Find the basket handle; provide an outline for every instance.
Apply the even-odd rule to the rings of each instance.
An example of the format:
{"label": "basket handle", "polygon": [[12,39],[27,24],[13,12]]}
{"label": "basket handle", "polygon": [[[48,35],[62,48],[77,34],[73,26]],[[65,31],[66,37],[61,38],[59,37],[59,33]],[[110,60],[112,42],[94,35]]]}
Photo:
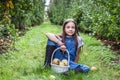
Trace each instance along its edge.
{"label": "basket handle", "polygon": [[[52,54],[51,59],[51,63],[52,65],[52,60],[55,52],[61,48],[59,47],[55,49]],[[66,48],[66,52],[68,53],[68,64],[69,66],[70,59],[70,55],[68,50]]]}

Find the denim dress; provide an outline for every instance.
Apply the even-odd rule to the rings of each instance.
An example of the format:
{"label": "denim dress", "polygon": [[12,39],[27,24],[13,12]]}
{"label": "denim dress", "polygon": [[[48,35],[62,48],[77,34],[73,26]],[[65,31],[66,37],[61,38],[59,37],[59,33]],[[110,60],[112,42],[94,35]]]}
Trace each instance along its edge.
{"label": "denim dress", "polygon": [[[67,51],[68,49],[69,54],[65,51],[65,52],[60,51],[62,50],[58,50],[54,53],[54,57],[52,58],[57,58],[61,60],[63,59],[67,59],[68,61],[68,55],[71,55],[70,56],[70,60],[69,65],[70,65],[69,69],[74,70],[75,69],[79,69],[83,72],[88,72],[89,71],[89,67],[85,65],[76,63],[74,62],[76,55],[76,51],[78,47],[76,48],[75,44],[74,39],[73,37],[67,36],[65,39],[65,44]],[[52,41],[48,39],[47,45],[52,45],[57,47],[55,48],[61,47],[59,45]],[[82,39],[79,37],[81,39],[77,40],[79,41],[78,44],[79,47],[83,45],[82,43],[84,43],[80,40]]]}

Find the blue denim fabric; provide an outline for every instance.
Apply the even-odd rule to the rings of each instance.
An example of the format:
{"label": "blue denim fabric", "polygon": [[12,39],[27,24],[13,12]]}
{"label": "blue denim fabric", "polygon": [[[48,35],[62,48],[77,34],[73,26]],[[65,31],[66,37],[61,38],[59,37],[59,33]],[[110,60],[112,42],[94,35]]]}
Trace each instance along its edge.
{"label": "blue denim fabric", "polygon": [[68,50],[70,54],[70,60],[73,61],[75,60],[76,54],[76,48],[75,44],[74,39],[73,37],[66,37],[65,42],[66,47]]}
{"label": "blue denim fabric", "polygon": [[71,71],[72,70],[77,69],[81,70],[83,72],[87,72],[91,69],[87,66],[82,64],[78,64],[72,61],[71,60],[69,64],[70,66]]}
{"label": "blue denim fabric", "polygon": [[[66,37],[65,42],[66,47],[68,51],[70,54],[70,60],[73,61],[75,60],[76,54],[76,49],[73,37]],[[64,57],[63,55],[62,57],[63,52],[61,50],[57,50],[55,53],[54,57],[61,59],[65,59],[63,58],[67,59],[68,57],[68,53],[65,53]],[[61,47],[59,45],[52,41],[48,39],[47,44],[48,45],[52,45],[57,47],[55,48]],[[56,55],[56,53],[57,53],[57,54]]]}
{"label": "blue denim fabric", "polygon": [[[75,40],[71,37],[66,37],[65,42],[66,47],[70,54],[70,59],[69,66],[70,64],[70,69],[72,69],[72,70],[77,68],[78,70],[78,68],[84,72],[88,72],[89,71],[89,67],[85,65],[81,64],[78,64],[74,62],[76,55],[76,49],[74,41]],[[68,59],[68,53],[67,52],[63,53],[61,50],[57,50],[54,54],[54,58],[57,58],[61,60],[64,59]],[[57,47],[55,48],[61,47],[59,45],[52,41],[48,39],[47,44],[48,45],[52,45]]]}
{"label": "blue denim fabric", "polygon": [[56,43],[48,39],[47,44],[47,45],[51,45],[56,46]]}
{"label": "blue denim fabric", "polygon": [[[64,59],[68,59],[67,56],[63,56],[63,52],[61,50],[57,50],[54,54],[53,58],[57,58],[61,60]],[[57,47],[55,48],[61,47],[59,45],[52,41],[48,39],[47,44],[48,45],[52,45]]]}

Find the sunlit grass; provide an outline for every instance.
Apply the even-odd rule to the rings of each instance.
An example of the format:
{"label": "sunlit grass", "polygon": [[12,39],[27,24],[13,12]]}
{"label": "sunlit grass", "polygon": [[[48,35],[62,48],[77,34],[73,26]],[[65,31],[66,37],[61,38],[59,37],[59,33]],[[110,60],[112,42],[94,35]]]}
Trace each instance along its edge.
{"label": "sunlit grass", "polygon": [[[84,41],[84,46],[81,53],[79,63],[84,64],[85,64],[91,67],[94,66],[98,68],[98,70],[94,71],[90,71],[89,73],[85,74],[83,73],[75,74],[74,71],[70,71],[70,76],[65,76],[61,74],[57,74],[50,69],[48,69],[44,70],[43,67],[45,52],[45,48],[47,39],[45,35],[45,33],[50,32],[58,34],[61,32],[61,27],[59,26],[52,25],[50,22],[46,23],[48,22],[44,23],[40,26],[37,26],[30,29],[24,36],[20,37],[18,41],[17,40],[15,48],[16,46],[17,51],[9,51],[8,53],[0,55],[0,80],[117,80],[117,77],[115,77],[120,75],[120,72],[113,68],[108,66],[107,64],[111,64],[110,61],[112,57],[115,57],[111,51],[100,42],[94,38],[84,34],[80,33],[80,34]],[[55,77],[54,79],[50,76],[54,76]]]}

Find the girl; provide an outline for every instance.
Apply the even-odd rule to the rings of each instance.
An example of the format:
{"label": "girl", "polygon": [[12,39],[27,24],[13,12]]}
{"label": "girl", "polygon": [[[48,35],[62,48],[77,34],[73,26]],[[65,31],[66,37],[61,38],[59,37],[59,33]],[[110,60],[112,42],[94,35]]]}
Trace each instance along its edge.
{"label": "girl", "polygon": [[85,65],[79,64],[78,63],[80,55],[81,49],[82,45],[83,47],[83,42],[81,37],[79,36],[78,31],[77,25],[75,21],[72,19],[68,19],[63,23],[63,27],[62,29],[63,31],[61,35],[55,35],[51,33],[47,33],[46,35],[48,38],[48,40],[46,50],[46,54],[44,66],[49,65],[50,65],[51,56],[53,52],[55,49],[56,48],[60,47],[61,51],[56,51],[56,54],[54,56],[55,58],[59,58],[61,60],[64,58],[68,59],[67,58],[67,54],[61,55],[62,50],[64,52],[66,51],[66,48],[69,52],[70,56],[70,63],[69,61],[70,68],[71,70],[75,70],[77,72],[87,72],[89,71],[89,67]]}

